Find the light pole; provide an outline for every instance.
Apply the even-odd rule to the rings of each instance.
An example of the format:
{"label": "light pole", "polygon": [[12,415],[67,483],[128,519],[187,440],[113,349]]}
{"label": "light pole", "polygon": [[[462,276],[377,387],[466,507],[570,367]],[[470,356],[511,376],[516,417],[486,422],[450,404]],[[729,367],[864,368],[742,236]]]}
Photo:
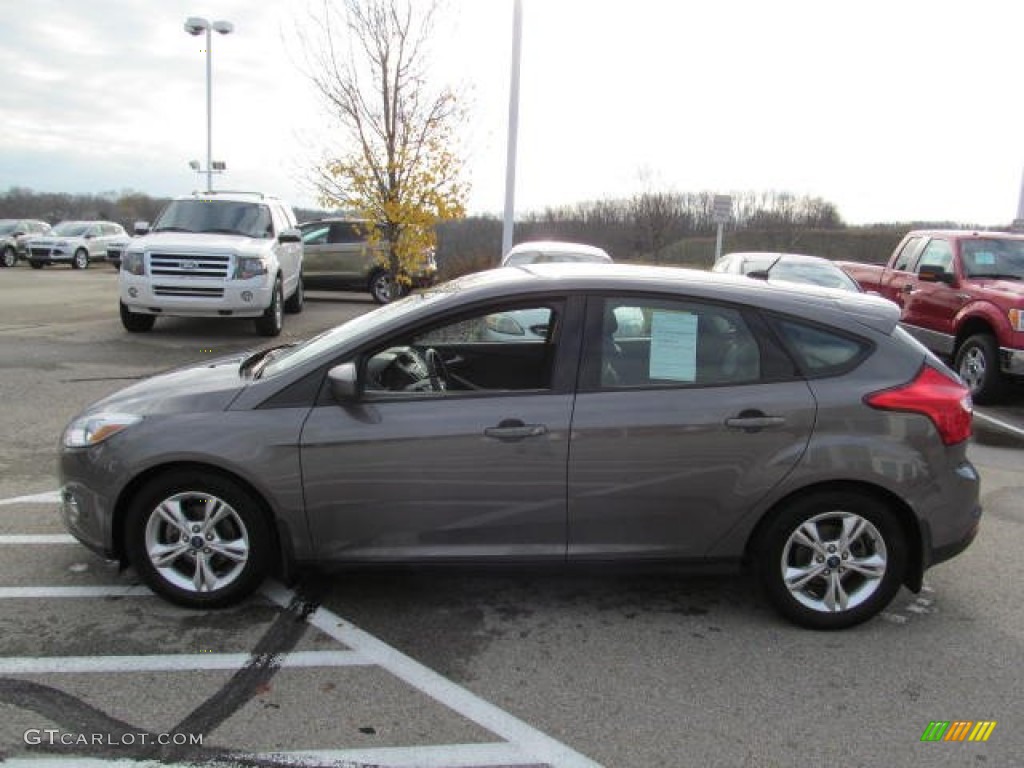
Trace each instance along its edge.
{"label": "light pole", "polygon": [[207,182],[207,191],[212,191],[212,176],[213,172],[212,151],[212,38],[211,31],[214,30],[223,35],[227,35],[233,31],[233,23],[223,20],[211,22],[204,18],[198,17],[189,17],[184,24],[185,31],[192,36],[197,36],[205,32],[206,40],[206,93],[207,115],[207,162],[206,166]]}

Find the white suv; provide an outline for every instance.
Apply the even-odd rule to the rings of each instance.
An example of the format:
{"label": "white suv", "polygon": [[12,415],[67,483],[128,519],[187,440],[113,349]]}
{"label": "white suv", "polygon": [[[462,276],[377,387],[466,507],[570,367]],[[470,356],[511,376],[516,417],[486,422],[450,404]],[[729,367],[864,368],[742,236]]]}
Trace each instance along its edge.
{"label": "white suv", "polygon": [[302,279],[303,246],[293,210],[279,199],[258,193],[225,192],[217,191],[181,196],[168,203],[151,228],[143,221],[135,226],[137,235],[124,250],[119,276],[121,320],[129,332],[150,331],[157,316],[218,317],[253,317],[260,335],[277,336],[282,330],[284,312],[301,313],[304,299]]}

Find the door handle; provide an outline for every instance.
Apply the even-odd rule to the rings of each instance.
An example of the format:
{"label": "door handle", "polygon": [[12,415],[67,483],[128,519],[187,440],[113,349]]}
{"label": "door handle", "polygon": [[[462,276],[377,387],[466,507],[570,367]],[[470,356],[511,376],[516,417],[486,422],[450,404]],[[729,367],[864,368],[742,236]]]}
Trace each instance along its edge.
{"label": "door handle", "polygon": [[902,286],[901,291],[902,293],[906,293],[908,294],[914,292],[916,286],[911,283],[906,283]]}
{"label": "door handle", "polygon": [[763,429],[781,426],[785,424],[785,418],[780,416],[769,416],[760,411],[743,411],[738,416],[726,419],[725,423],[728,428],[733,429],[740,429],[749,433],[757,432]]}
{"label": "door handle", "polygon": [[484,432],[486,436],[504,440],[520,440],[525,438],[541,436],[547,433],[547,427],[542,424],[526,424],[519,420],[510,419],[501,421],[497,426],[485,428]]}

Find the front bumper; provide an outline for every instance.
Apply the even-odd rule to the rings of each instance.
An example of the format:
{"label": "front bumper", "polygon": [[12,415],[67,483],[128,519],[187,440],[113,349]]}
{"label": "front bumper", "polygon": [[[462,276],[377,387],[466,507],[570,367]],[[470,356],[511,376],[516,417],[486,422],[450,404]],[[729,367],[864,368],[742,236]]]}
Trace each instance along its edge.
{"label": "front bumper", "polygon": [[160,279],[129,275],[121,270],[120,299],[131,312],[141,314],[182,316],[187,317],[260,317],[270,305],[273,295],[273,282],[255,278],[247,280],[187,280],[179,278]]}
{"label": "front bumper", "polygon": [[1024,350],[1011,348],[1001,347],[999,351],[1000,357],[1000,368],[1003,373],[1014,376],[1019,376],[1024,377]]}

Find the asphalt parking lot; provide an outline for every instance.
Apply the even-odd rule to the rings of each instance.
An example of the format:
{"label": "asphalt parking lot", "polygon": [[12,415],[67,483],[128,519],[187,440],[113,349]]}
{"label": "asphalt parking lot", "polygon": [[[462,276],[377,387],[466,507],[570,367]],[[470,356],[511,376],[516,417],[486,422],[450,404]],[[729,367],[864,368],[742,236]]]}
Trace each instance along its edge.
{"label": "asphalt parking lot", "polygon": [[[255,335],[251,321],[160,320],[151,334],[126,334],[117,316],[116,273],[101,263],[81,273],[64,268],[0,270],[0,376],[4,401],[0,419],[0,758],[15,766],[94,765],[129,760],[195,765],[497,766],[786,766],[804,764],[924,766],[1017,765],[1024,742],[1024,696],[1018,683],[1024,655],[1024,626],[1016,587],[1022,580],[1024,402],[982,412],[970,454],[982,473],[985,514],[981,536],[964,555],[929,572],[921,595],[904,591],[880,618],[849,631],[824,634],[797,629],[776,618],[744,578],[619,572],[445,571],[416,569],[307,575],[290,587],[273,583],[240,607],[206,614],[170,606],[66,536],[55,511],[56,446],[64,424],[83,406],[143,375],[239,349],[305,338],[375,306],[366,295],[313,293],[301,315],[286,317],[284,338],[270,342]],[[986,742],[921,742],[932,721],[996,722]]]}

